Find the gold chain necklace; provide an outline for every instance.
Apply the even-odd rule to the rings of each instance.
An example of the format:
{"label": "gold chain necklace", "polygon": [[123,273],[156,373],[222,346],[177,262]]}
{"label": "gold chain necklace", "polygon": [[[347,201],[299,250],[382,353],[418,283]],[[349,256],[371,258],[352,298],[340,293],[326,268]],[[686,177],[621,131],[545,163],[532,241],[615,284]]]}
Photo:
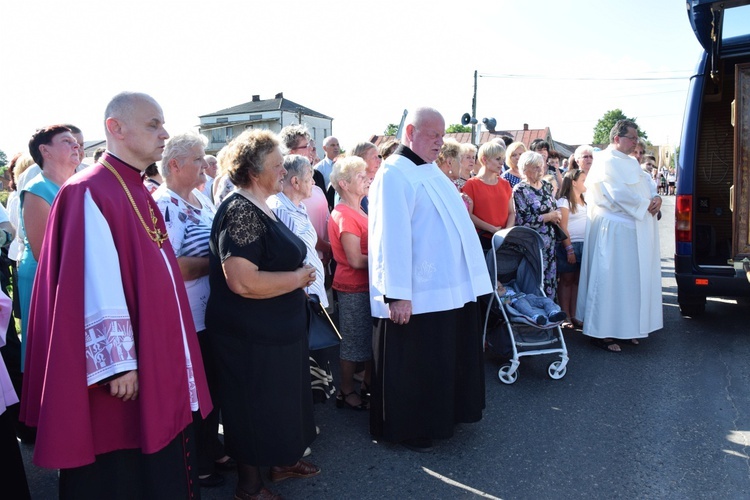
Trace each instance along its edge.
{"label": "gold chain necklace", "polygon": [[100,161],[108,170],[112,172],[117,179],[124,190],[136,214],[149,237],[161,248],[162,244],[168,237],[168,235],[160,230],[157,225],[158,221],[149,202],[148,206],[152,222],[154,229],[149,228],[145,221],[136,204],[131,193],[120,175],[113,166],[109,164],[103,157]]}

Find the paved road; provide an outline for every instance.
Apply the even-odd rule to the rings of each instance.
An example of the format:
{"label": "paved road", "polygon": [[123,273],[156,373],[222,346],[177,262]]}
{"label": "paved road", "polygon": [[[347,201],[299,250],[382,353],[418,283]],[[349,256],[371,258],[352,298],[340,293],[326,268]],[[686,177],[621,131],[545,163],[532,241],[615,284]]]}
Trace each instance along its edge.
{"label": "paved road", "polygon": [[[271,488],[289,498],[341,499],[440,498],[469,498],[479,496],[508,499],[571,498],[750,498],[750,340],[746,305],[738,305],[732,300],[708,302],[705,316],[698,320],[681,319],[676,302],[676,288],[673,276],[673,198],[667,198],[661,228],[665,328],[637,347],[625,347],[622,354],[611,354],[590,346],[578,332],[566,334],[571,359],[566,377],[556,382],[545,375],[549,357],[524,358],[518,381],[510,387],[497,382],[497,360],[487,357],[487,408],[481,423],[459,426],[453,439],[439,443],[431,454],[416,454],[399,447],[374,442],[368,435],[367,414],[338,409],[331,403],[316,406],[316,421],[323,431],[313,446],[312,460],[323,468],[322,474],[307,481],[289,480]],[[35,498],[55,498],[55,474],[26,464]],[[225,487],[203,491],[203,498],[231,498],[236,476],[230,473]]]}

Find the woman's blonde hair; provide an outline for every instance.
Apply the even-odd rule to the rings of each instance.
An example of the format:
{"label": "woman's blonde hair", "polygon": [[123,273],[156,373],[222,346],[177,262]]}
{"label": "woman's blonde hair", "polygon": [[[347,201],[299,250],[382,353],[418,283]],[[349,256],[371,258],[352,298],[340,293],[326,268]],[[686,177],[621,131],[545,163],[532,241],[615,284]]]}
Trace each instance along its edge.
{"label": "woman's blonde hair", "polygon": [[517,141],[519,142],[514,142],[509,145],[508,146],[506,150],[506,157],[508,157],[512,156],[517,149],[522,148],[523,152],[527,151],[527,149],[523,142]]}
{"label": "woman's blonde hair", "polygon": [[506,148],[501,144],[495,141],[489,141],[481,146],[478,153],[479,160],[482,165],[486,164],[485,163],[484,159],[490,158],[506,154]]}
{"label": "woman's blonde hair", "polygon": [[341,196],[342,194],[341,187],[338,182],[342,181],[351,182],[353,176],[360,172],[365,171],[367,166],[365,161],[361,157],[352,155],[340,159],[335,162],[330,177],[330,181],[336,192]]}
{"label": "woman's blonde hair", "polygon": [[462,153],[462,148],[460,143],[454,139],[450,138],[446,138],[441,148],[437,161],[438,166],[441,166],[451,158],[459,160],[459,157]]}

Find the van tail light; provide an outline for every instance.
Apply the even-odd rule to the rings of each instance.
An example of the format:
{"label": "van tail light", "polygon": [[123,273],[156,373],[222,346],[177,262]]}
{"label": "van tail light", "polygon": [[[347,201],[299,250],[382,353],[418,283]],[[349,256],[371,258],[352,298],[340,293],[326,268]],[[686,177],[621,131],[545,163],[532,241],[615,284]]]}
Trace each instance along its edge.
{"label": "van tail light", "polygon": [[679,195],[676,197],[675,228],[676,241],[679,243],[692,243],[692,195]]}

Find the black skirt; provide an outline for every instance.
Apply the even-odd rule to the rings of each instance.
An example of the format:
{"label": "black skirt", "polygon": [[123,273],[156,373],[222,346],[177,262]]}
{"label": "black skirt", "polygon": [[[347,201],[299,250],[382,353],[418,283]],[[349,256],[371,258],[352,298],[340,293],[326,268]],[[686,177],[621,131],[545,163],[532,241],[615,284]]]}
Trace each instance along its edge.
{"label": "black skirt", "polygon": [[389,442],[399,442],[407,439],[422,438],[444,439],[453,436],[455,423],[468,423],[480,421],[485,404],[485,387],[482,345],[478,304],[472,301],[460,309],[412,316],[408,324],[398,325],[387,319],[377,319],[373,342],[375,359],[370,416],[371,435]]}

